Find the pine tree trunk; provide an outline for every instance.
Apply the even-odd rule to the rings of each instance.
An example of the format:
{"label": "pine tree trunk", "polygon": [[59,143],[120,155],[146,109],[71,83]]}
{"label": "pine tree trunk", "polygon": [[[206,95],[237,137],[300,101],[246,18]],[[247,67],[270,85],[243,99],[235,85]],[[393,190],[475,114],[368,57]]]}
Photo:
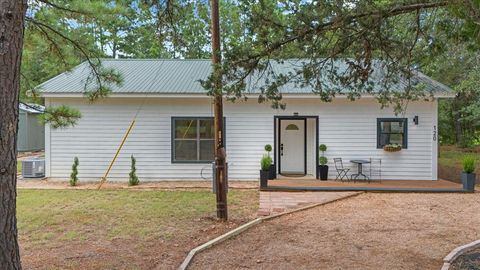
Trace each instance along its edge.
{"label": "pine tree trunk", "polygon": [[23,42],[24,21],[27,4],[27,0],[0,0],[0,269],[4,270],[17,269],[21,269],[19,249],[17,238],[16,211],[16,137],[18,122],[18,107],[21,57]]}

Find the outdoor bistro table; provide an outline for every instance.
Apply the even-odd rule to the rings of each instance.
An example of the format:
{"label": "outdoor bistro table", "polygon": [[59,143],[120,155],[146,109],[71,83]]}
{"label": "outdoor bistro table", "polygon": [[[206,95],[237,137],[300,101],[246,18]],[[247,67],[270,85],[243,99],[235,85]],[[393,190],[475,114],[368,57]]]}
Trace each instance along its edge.
{"label": "outdoor bistro table", "polygon": [[357,174],[353,174],[351,175],[351,179],[355,179],[356,180],[359,176],[363,176],[364,180],[370,180],[368,176],[364,174],[363,175],[363,170],[362,165],[365,164],[371,163],[370,160],[350,160],[351,163],[353,163],[357,164],[358,168],[358,170]]}

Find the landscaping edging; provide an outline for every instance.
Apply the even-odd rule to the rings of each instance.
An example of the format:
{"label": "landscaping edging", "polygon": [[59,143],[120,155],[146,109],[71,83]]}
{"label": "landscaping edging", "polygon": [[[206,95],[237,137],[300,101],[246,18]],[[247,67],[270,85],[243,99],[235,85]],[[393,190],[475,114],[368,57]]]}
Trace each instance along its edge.
{"label": "landscaping edging", "polygon": [[478,247],[480,247],[480,240],[476,240],[476,241],[470,243],[456,248],[453,250],[443,259],[444,263],[441,269],[442,270],[448,270],[455,259],[456,259],[463,254]]}
{"label": "landscaping edging", "polygon": [[274,215],[258,218],[249,222],[230,231],[222,235],[199,246],[192,249],[188,254],[185,259],[179,267],[178,270],[186,270],[190,264],[196,254],[213,246],[231,238],[247,230],[256,225],[269,220],[282,216],[306,210],[319,206],[354,197],[365,192],[357,192],[352,194],[349,194],[343,197],[332,199],[328,201],[309,205],[286,212],[280,213]]}

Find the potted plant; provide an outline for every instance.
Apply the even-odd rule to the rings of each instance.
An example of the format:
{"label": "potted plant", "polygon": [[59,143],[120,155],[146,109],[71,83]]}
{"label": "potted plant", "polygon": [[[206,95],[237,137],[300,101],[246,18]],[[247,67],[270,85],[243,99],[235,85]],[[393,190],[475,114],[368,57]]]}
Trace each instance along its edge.
{"label": "potted plant", "polygon": [[[273,159],[272,161],[272,165],[271,163],[269,171],[269,175],[268,179],[271,180],[276,178],[276,167],[274,163],[273,165]],[[268,155],[269,157],[272,150],[272,146],[270,144],[266,144],[264,148]]]}
{"label": "potted plant", "polygon": [[391,152],[396,152],[401,151],[402,147],[401,145],[397,144],[388,144],[383,147],[384,151]]}
{"label": "potted plant", "polygon": [[267,187],[269,174],[270,174],[270,168],[272,164],[272,158],[268,155],[266,154],[265,153],[261,159],[260,166],[261,164],[260,177],[260,187]]}
{"label": "potted plant", "polygon": [[319,149],[322,153],[322,154],[319,158],[319,163],[318,167],[320,180],[327,180],[328,178],[328,172],[329,168],[327,164],[328,163],[328,159],[326,158],[324,154],[327,149],[326,145],[325,144],[321,144],[319,147]]}
{"label": "potted plant", "polygon": [[475,158],[472,156],[465,156],[463,160],[463,172],[461,176],[461,179],[463,184],[463,188],[465,191],[474,192],[475,180],[476,180],[475,167]]}

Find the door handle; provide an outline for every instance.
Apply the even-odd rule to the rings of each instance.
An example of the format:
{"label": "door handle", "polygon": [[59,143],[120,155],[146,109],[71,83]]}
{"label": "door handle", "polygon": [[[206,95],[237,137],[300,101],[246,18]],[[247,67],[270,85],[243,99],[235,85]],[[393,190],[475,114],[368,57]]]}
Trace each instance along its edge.
{"label": "door handle", "polygon": [[280,155],[283,156],[283,144],[281,144],[280,147]]}

